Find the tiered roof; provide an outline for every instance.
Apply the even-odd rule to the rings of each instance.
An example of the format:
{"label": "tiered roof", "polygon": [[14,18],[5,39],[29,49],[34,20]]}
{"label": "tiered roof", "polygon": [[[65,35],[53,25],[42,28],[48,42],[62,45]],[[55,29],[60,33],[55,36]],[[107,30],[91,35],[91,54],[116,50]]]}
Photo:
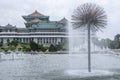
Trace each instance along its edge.
{"label": "tiered roof", "polygon": [[14,26],[8,23],[8,24],[4,26],[0,26],[0,28],[5,29],[15,29],[17,27],[15,26]]}
{"label": "tiered roof", "polygon": [[36,28],[62,28],[64,25],[65,27],[65,25],[67,21],[67,20],[68,19],[64,18],[59,21],[49,21],[49,17],[42,14],[37,11],[33,12],[33,13],[26,16],[23,16],[23,17],[27,22],[25,24],[27,28],[33,27]]}
{"label": "tiered roof", "polygon": [[67,24],[68,21],[65,17],[58,22],[62,24]]}
{"label": "tiered roof", "polygon": [[[43,19],[49,20],[49,16],[46,16],[40,13],[36,10],[35,12],[32,13],[32,14],[29,14],[30,15],[22,16],[25,21],[29,22],[30,21],[34,20],[35,19],[43,20]],[[36,21],[36,20],[35,21]],[[38,20],[37,21],[38,21]]]}
{"label": "tiered roof", "polygon": [[29,15],[27,16],[34,16],[39,17],[40,16],[44,16],[44,15],[40,13],[36,10],[36,11]]}
{"label": "tiered roof", "polygon": [[8,23],[5,27],[12,27],[12,25]]}
{"label": "tiered roof", "polygon": [[0,29],[9,29],[7,30],[11,29],[10,30],[12,29],[18,31],[29,31],[29,29],[40,28],[45,29],[49,28],[47,29],[51,28],[50,29],[60,28],[58,29],[63,29],[65,26],[67,22],[67,20],[68,19],[64,18],[59,21],[49,21],[49,16],[46,16],[42,14],[37,11],[33,12],[33,13],[26,16],[22,16],[26,21],[25,26],[27,27],[25,28],[15,28],[17,27],[10,24],[8,24],[4,26],[0,26]]}
{"label": "tiered roof", "polygon": [[32,25],[33,28],[45,28],[43,29],[49,28],[47,29],[52,28],[60,28],[64,26],[55,21],[49,21],[51,22],[46,22],[48,23],[44,22],[39,23],[36,25]]}

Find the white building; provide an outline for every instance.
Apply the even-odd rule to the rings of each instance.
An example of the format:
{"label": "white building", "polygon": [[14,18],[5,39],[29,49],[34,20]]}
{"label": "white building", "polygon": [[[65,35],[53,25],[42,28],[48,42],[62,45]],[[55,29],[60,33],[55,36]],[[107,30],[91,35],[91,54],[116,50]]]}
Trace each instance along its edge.
{"label": "white building", "polygon": [[67,36],[68,35],[67,26],[67,21],[64,17],[62,20],[58,21],[51,21],[49,20],[49,16],[45,16],[45,15],[38,13],[40,12],[35,11],[35,12],[31,14],[26,16],[22,16],[23,18],[26,22],[25,23],[25,27],[27,28],[19,28],[15,26],[13,26],[9,24],[8,24],[5,26],[0,26],[0,41],[4,43],[11,42],[13,40],[19,40],[21,42],[25,43],[29,43],[31,41],[35,41],[36,43],[43,44],[48,44],[46,45],[55,44],[62,43],[66,41],[67,39],[66,35]]}

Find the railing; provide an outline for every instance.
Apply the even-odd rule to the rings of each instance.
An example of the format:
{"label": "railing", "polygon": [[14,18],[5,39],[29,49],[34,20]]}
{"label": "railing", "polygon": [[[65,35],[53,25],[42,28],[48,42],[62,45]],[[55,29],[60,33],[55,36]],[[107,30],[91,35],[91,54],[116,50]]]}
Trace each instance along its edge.
{"label": "railing", "polygon": [[37,34],[35,33],[39,34],[37,33],[42,34],[48,33],[51,34],[55,33],[55,34],[59,33],[60,34],[65,34],[69,32],[0,32],[0,34]]}
{"label": "railing", "polygon": [[[9,37],[13,38],[11,37],[87,37],[85,32],[81,32],[81,34],[75,34],[69,35],[69,33],[67,32],[32,32],[26,33],[28,32],[24,33],[12,32],[0,32],[0,37],[3,38],[7,37],[5,38]],[[92,37],[96,36],[96,35],[92,33],[91,36]]]}

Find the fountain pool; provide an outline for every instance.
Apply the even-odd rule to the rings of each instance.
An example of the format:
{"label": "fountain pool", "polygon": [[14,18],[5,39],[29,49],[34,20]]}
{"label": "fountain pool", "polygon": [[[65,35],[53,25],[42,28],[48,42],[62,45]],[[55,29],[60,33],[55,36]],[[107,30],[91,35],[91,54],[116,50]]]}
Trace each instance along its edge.
{"label": "fountain pool", "polygon": [[92,72],[90,73],[87,72],[87,54],[83,54],[85,53],[81,54],[43,54],[35,55],[25,54],[21,56],[21,53],[20,55],[15,54],[14,60],[12,59],[11,59],[10,55],[2,55],[0,61],[0,80],[120,80],[120,55],[109,54],[104,54],[100,53],[92,54]]}

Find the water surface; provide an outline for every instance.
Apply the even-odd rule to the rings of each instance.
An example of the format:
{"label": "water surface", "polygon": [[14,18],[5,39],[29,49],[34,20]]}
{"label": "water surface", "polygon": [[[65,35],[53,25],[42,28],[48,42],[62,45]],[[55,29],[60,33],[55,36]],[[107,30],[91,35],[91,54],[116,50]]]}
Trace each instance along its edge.
{"label": "water surface", "polygon": [[98,76],[94,76],[94,73],[93,76],[84,77],[82,76],[87,74],[80,75],[82,74],[75,76],[77,75],[72,75],[68,73],[65,72],[67,71],[74,70],[78,70],[83,71],[83,72],[87,70],[87,54],[83,54],[85,53],[81,54],[46,54],[32,55],[28,54],[24,55],[19,54],[14,56],[14,59],[13,59],[11,54],[9,55],[2,55],[1,59],[0,60],[0,80],[120,80],[120,56],[111,54],[92,54],[92,70],[96,70],[107,71],[114,73],[115,74],[104,76],[105,75]]}

